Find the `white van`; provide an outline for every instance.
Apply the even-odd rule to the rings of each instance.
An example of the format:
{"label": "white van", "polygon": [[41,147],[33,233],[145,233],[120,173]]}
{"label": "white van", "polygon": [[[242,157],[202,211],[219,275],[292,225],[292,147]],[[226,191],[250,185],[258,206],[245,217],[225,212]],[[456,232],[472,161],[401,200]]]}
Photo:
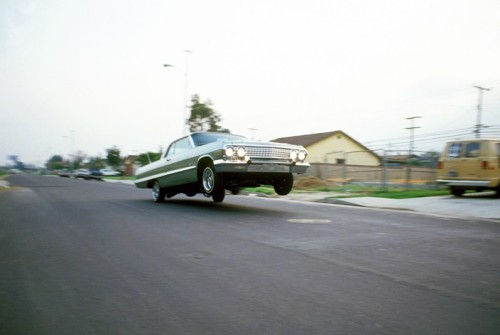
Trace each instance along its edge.
{"label": "white van", "polygon": [[441,155],[438,165],[438,178],[437,183],[448,186],[452,194],[456,196],[462,196],[466,190],[473,190],[477,191],[490,190],[495,190],[497,195],[500,195],[500,139],[471,139],[448,142],[445,147]]}

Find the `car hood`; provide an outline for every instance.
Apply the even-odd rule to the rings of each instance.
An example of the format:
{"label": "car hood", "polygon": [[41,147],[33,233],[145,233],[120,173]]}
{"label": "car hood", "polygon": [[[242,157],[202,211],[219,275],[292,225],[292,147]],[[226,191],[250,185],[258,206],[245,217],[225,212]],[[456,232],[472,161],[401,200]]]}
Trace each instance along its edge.
{"label": "car hood", "polygon": [[225,143],[229,145],[240,146],[267,146],[271,147],[290,148],[299,148],[303,149],[303,146],[290,144],[286,143],[273,142],[259,141],[228,141]]}

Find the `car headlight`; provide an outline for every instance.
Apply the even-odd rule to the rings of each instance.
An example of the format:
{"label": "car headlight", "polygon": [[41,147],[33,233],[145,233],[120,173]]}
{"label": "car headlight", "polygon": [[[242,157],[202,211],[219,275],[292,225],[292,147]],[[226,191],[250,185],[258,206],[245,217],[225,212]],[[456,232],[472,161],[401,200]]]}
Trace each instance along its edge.
{"label": "car headlight", "polygon": [[237,150],[237,154],[238,158],[245,158],[247,151],[246,153],[246,148],[242,147],[239,147]]}
{"label": "car headlight", "polygon": [[298,154],[298,158],[300,161],[304,161],[307,155],[308,154],[304,151],[300,151]]}
{"label": "car headlight", "polygon": [[225,150],[225,155],[229,158],[233,157],[234,153],[234,149],[231,147],[227,147]]}
{"label": "car headlight", "polygon": [[298,156],[298,152],[296,151],[291,151],[290,153],[290,157],[292,161],[295,161],[296,160]]}

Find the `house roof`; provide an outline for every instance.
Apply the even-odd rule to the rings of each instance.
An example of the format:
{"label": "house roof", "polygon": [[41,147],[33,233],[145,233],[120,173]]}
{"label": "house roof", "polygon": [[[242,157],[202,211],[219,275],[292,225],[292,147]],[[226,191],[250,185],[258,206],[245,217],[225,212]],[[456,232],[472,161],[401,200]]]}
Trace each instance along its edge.
{"label": "house roof", "polygon": [[342,131],[338,130],[334,131],[319,133],[287,137],[278,138],[270,141],[272,142],[285,143],[304,146],[306,148],[314,144],[323,140],[337,135],[341,135],[347,138],[359,146],[364,150],[374,155],[378,160],[380,157],[362,144],[351,137]]}
{"label": "house roof", "polygon": [[317,133],[313,134],[303,135],[288,137],[284,137],[273,140],[271,142],[285,143],[297,145],[301,145],[305,147],[309,146],[318,142],[322,140],[330,137],[340,133],[346,135],[340,131],[330,131],[332,132]]}

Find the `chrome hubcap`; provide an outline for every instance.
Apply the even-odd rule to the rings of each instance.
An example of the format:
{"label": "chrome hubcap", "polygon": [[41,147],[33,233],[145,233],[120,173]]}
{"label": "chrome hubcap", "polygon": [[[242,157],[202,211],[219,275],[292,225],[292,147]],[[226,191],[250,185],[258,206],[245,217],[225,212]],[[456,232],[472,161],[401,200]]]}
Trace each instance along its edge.
{"label": "chrome hubcap", "polygon": [[202,180],[203,188],[206,193],[210,193],[213,189],[214,187],[214,183],[215,177],[213,172],[211,168],[207,167],[204,171],[202,176]]}
{"label": "chrome hubcap", "polygon": [[152,197],[155,202],[158,199],[160,191],[160,186],[158,182],[155,182],[152,189]]}

